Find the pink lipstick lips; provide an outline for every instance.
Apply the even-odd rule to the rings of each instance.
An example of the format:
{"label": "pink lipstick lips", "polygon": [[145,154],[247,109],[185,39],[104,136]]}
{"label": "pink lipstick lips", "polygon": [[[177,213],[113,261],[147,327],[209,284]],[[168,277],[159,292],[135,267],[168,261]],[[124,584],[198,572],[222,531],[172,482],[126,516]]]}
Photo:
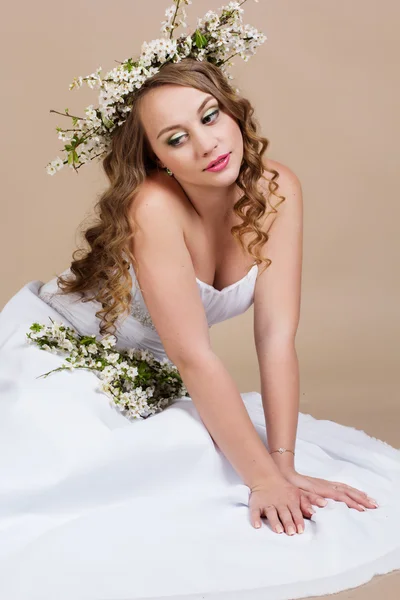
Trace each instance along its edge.
{"label": "pink lipstick lips", "polygon": [[229,153],[222,155],[215,160],[211,162],[209,166],[205,170],[210,171],[214,172],[223,170],[228,164],[229,162],[230,157],[230,153]]}

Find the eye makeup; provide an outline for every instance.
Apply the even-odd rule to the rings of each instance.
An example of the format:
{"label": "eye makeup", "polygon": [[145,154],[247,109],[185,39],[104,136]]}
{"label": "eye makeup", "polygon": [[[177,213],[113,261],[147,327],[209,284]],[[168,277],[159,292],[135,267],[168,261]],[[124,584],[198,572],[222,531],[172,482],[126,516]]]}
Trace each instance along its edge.
{"label": "eye makeup", "polygon": [[[220,111],[218,107],[210,107],[203,117],[202,122],[205,124],[210,123],[215,121],[218,116]],[[176,136],[178,137],[173,137],[169,138],[167,144],[174,147],[175,146],[181,145],[178,141],[186,135],[188,134],[185,134],[181,135]],[[208,121],[204,122],[204,119],[210,118],[211,117],[211,121]]]}

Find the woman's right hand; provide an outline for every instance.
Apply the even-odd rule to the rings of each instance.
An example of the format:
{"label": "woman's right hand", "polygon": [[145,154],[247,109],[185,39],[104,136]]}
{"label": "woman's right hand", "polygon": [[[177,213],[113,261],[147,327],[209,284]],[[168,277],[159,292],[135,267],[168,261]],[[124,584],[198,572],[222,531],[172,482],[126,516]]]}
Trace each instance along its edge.
{"label": "woman's right hand", "polygon": [[250,488],[251,492],[249,500],[250,517],[253,526],[256,528],[261,526],[261,516],[265,516],[268,520],[273,530],[278,533],[285,531],[288,535],[292,535],[297,532],[302,534],[304,530],[304,523],[303,514],[307,515],[309,519],[314,512],[310,502],[298,487],[291,484],[283,477],[279,475],[274,475],[261,483]]}

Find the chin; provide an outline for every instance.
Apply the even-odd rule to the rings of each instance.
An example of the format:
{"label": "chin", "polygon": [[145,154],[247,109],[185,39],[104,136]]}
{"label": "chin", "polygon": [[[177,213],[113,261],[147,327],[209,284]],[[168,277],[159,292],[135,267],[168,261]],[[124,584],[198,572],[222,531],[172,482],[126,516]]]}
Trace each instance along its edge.
{"label": "chin", "polygon": [[238,164],[237,158],[232,151],[229,164],[222,172],[218,173],[218,175],[213,182],[215,186],[228,186],[234,183],[237,179],[240,171],[241,163]]}

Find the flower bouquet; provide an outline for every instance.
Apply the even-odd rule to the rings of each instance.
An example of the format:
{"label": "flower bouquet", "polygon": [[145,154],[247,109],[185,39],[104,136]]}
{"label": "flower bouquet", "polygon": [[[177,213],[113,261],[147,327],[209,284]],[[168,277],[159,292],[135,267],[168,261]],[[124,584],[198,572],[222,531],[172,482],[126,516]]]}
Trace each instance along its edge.
{"label": "flower bouquet", "polygon": [[100,390],[110,397],[111,401],[127,418],[142,419],[161,411],[172,403],[174,399],[189,395],[186,388],[175,365],[171,365],[167,359],[157,360],[151,352],[134,348],[117,351],[113,348],[117,340],[115,336],[108,334],[97,340],[95,335],[79,335],[71,328],[50,319],[52,326],[47,326],[34,322],[27,333],[28,343],[35,343],[39,348],[56,354],[63,353],[70,353],[62,366],[39,376],[46,377],[55,371],[82,369],[93,370],[102,381]]}

